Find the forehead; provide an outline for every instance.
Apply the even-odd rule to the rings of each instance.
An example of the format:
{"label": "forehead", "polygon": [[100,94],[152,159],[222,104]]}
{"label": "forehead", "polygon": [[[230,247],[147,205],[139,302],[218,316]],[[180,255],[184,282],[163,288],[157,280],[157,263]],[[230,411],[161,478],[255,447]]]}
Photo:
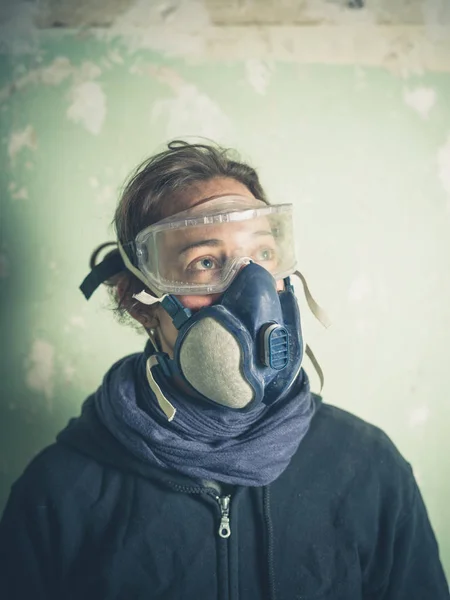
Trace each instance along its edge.
{"label": "forehead", "polygon": [[223,245],[229,245],[238,246],[256,238],[272,235],[270,221],[265,215],[258,218],[237,222],[198,226],[183,228],[177,230],[163,236],[163,242],[165,247],[174,250],[181,250],[190,244],[205,241],[212,240]]}
{"label": "forehead", "polygon": [[218,177],[209,180],[192,183],[170,197],[169,201],[166,203],[162,218],[168,217],[192,207],[196,205],[219,196],[236,195],[241,195],[250,198],[256,198],[245,185],[234,179],[226,177]]}

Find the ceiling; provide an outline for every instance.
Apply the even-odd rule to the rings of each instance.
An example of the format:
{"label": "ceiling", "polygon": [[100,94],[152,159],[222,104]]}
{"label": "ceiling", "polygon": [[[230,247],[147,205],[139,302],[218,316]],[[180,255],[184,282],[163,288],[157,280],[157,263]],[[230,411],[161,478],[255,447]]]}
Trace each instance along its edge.
{"label": "ceiling", "polygon": [[109,27],[138,4],[141,12],[147,8],[150,19],[143,26],[160,22],[169,23],[181,9],[185,15],[188,11],[191,4],[194,11],[202,10],[210,25],[226,27],[245,26],[310,26],[322,24],[335,25],[363,22],[381,25],[420,25],[434,20],[438,25],[447,20],[450,28],[450,0],[76,0],[27,0],[36,6],[36,24],[41,28],[58,27],[76,28],[81,27]]}

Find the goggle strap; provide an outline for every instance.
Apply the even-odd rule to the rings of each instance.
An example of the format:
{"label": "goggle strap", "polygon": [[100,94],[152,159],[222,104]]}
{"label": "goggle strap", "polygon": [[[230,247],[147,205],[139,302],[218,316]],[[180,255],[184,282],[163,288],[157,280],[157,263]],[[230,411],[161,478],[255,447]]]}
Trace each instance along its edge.
{"label": "goggle strap", "polygon": [[79,288],[87,300],[90,298],[95,290],[103,283],[115,275],[124,270],[125,266],[122,256],[119,254],[115,253],[106,258],[92,269],[90,273],[86,276]]}
{"label": "goggle strap", "polygon": [[332,324],[327,314],[318,304],[313,297],[310,291],[305,278],[298,270],[293,273],[298,276],[302,283],[306,299],[309,307],[313,314],[321,323],[325,328],[329,328]]}
{"label": "goggle strap", "polygon": [[127,269],[131,272],[141,281],[148,287],[150,287],[145,277],[139,269],[133,265],[129,257],[121,243],[117,241],[118,248],[124,264]]}
{"label": "goggle strap", "polygon": [[[117,242],[119,251],[122,257],[125,267],[150,289],[152,289],[142,272],[138,268],[134,266],[124,248],[120,242]],[[166,296],[164,295],[160,297],[156,296],[153,296],[144,290],[136,294],[133,294],[133,298],[146,305],[152,305],[162,301]],[[150,290],[152,291],[156,294],[156,290]]]}
{"label": "goggle strap", "polygon": [[325,380],[324,374],[322,369],[317,359],[312,350],[308,344],[306,344],[305,353],[308,357],[312,364],[319,378],[320,382],[320,394],[322,391],[324,386]]}

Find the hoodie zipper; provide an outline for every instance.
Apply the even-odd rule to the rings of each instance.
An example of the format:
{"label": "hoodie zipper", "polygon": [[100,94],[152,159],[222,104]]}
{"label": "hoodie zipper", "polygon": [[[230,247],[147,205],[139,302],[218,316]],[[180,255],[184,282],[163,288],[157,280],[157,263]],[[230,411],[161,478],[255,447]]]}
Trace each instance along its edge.
{"label": "hoodie zipper", "polygon": [[231,495],[221,496],[214,494],[212,489],[208,489],[191,486],[185,486],[177,484],[171,484],[171,487],[181,492],[196,494],[201,494],[206,492],[209,495],[214,497],[220,508],[220,526],[218,532],[219,536],[224,539],[229,538],[231,534],[230,521],[230,514],[229,516]]}
{"label": "hoodie zipper", "polygon": [[[234,590],[237,582],[237,570],[233,568],[233,575],[230,573],[229,556],[230,549],[228,539],[231,535],[230,518],[230,509],[231,495],[220,496],[217,491],[210,488],[202,488],[195,486],[187,486],[174,483],[171,483],[171,487],[176,490],[182,492],[202,495],[205,494],[216,501],[219,507],[220,513],[220,524],[218,530],[218,536],[225,541],[218,544],[218,556],[219,562],[217,575],[218,591],[218,596],[220,600],[229,600],[231,592],[235,598],[236,594],[231,588]],[[230,576],[235,583],[230,582]]]}
{"label": "hoodie zipper", "polygon": [[230,522],[230,518],[229,514],[231,495],[225,496],[215,496],[216,500],[218,503],[220,508],[221,516],[220,524],[218,533],[220,537],[225,539],[230,537],[231,533]]}

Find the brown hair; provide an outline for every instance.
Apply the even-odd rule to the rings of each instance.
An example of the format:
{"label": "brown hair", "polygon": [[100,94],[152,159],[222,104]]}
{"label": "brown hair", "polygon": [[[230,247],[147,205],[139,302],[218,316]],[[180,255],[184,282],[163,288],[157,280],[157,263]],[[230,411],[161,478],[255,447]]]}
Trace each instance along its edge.
{"label": "brown hair", "polygon": [[[213,143],[190,143],[180,140],[175,140],[167,144],[167,149],[147,159],[137,167],[126,182],[115,212],[113,223],[118,239],[122,244],[132,241],[141,230],[174,213],[174,203],[182,190],[195,183],[221,177],[226,177],[234,179],[245,185],[255,197],[268,203],[267,199],[255,169],[242,162],[235,152]],[[127,270],[105,283],[112,289],[117,305],[116,311],[120,317],[124,317],[132,301],[132,295],[141,291],[143,286],[142,282]],[[95,263],[99,254],[107,246],[103,244],[93,252],[90,260],[91,268]],[[119,296],[115,290],[119,280],[124,291]]]}

